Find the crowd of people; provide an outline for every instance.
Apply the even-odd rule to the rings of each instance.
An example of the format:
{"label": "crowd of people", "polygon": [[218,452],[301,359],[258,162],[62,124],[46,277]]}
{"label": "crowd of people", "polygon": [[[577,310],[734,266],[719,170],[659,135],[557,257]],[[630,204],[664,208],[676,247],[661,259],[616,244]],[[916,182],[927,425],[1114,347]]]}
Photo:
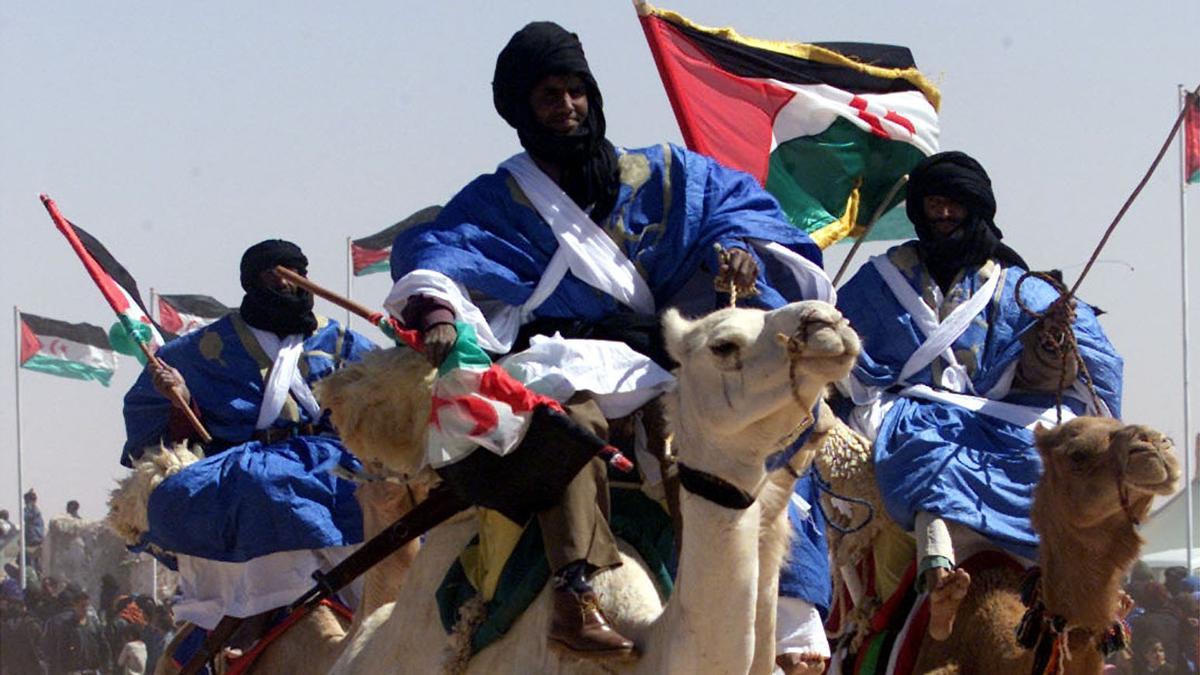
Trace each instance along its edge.
{"label": "crowd of people", "polygon": [[33,567],[28,568],[25,589],[21,586],[17,564],[5,563],[6,578],[0,584],[0,675],[65,675],[70,674],[139,675],[150,672],[166,646],[174,638],[176,627],[169,604],[156,602],[150,596],[121,593],[114,577],[104,576],[99,598],[93,598],[78,582],[40,574]]}
{"label": "crowd of people", "polygon": [[1158,576],[1144,563],[1139,562],[1133,569],[1125,589],[1135,605],[1127,618],[1132,634],[1132,645],[1128,651],[1110,658],[1111,672],[1121,675],[1182,675],[1200,672],[1200,577],[1189,573],[1185,567],[1169,567]]}

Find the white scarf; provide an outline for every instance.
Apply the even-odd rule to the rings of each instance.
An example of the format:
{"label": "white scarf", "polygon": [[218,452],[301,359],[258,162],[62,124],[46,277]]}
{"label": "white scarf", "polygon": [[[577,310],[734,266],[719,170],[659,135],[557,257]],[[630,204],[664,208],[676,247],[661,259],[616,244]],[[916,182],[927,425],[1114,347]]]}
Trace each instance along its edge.
{"label": "white scarf", "polygon": [[263,392],[263,398],[255,428],[259,430],[270,428],[279,416],[290,391],[299,403],[310,415],[315,423],[321,416],[321,409],[312,392],[300,373],[298,366],[303,350],[304,337],[299,334],[289,335],[281,340],[276,334],[253,327],[249,327],[267,357],[273,361]]}

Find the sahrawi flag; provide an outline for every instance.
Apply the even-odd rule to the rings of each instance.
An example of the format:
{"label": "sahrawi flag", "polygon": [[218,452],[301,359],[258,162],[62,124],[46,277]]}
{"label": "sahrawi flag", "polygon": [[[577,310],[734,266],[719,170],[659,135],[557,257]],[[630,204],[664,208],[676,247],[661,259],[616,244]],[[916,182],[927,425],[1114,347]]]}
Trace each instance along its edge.
{"label": "sahrawi flag", "polygon": [[104,330],[97,326],[85,323],[70,323],[21,312],[19,316],[20,322],[20,365],[24,368],[69,378],[98,381],[107,388],[117,367],[115,354],[110,348],[108,338]]}
{"label": "sahrawi flag", "polygon": [[164,338],[143,303],[135,279],[96,238],[63,217],[54,201],[43,194],[41,199],[55,223],[83,264],[88,273],[118,317],[118,322],[109,331],[110,344],[119,352],[145,359],[136,343],[146,343],[152,352],[165,343]]}
{"label": "sahrawi flag", "polygon": [[233,310],[214,298],[206,295],[190,294],[158,294],[159,324],[167,331],[180,335],[187,333],[207,325],[221,318]]}
{"label": "sahrawi flag", "polygon": [[514,450],[523,438],[536,406],[544,404],[561,411],[561,405],[556,401],[531,391],[492,360],[478,344],[474,329],[469,324],[457,322],[458,338],[453,349],[440,366],[432,387],[432,409],[427,439],[428,461],[435,467],[455,462],[480,446],[502,456]]}
{"label": "sahrawi flag", "polygon": [[1185,100],[1186,109],[1184,127],[1185,149],[1185,182],[1190,183],[1200,183],[1200,95],[1193,93],[1187,93]]}
{"label": "sahrawi flag", "polygon": [[428,223],[435,219],[441,210],[441,206],[430,206],[419,211],[399,222],[372,235],[351,241],[351,255],[354,276],[361,276],[379,272],[386,272],[390,270],[389,258],[393,241],[399,232],[414,225]]}
{"label": "sahrawi flag", "polygon": [[[822,248],[850,235],[858,236],[896,184],[921,158],[937,152],[939,91],[916,69],[910,50],[897,46],[851,43],[786,43],[743,37],[730,28],[717,29],[700,26],[675,13],[638,4],[641,23],[687,146],[755,176],[778,200],[792,222],[809,233]],[[891,208],[902,199],[903,190],[886,205],[890,212],[875,224],[866,239],[897,239],[912,236],[912,227],[901,209]]]}

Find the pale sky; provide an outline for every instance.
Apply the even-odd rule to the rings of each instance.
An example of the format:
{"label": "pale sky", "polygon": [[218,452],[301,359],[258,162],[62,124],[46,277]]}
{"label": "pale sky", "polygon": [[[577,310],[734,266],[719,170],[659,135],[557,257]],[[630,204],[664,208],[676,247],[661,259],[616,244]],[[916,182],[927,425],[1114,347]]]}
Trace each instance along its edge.
{"label": "pale sky", "polygon": [[[610,140],[629,147],[682,140],[633,9],[627,0],[580,2],[415,2],[373,0],[353,3],[287,2],[70,2],[10,0],[0,4],[0,221],[8,246],[0,274],[0,307],[108,327],[114,319],[36,198],[48,191],[66,215],[104,242],[147,292],[206,293],[234,306],[241,300],[236,264],[246,246],[268,237],[287,237],[305,248],[313,280],[345,290],[347,237],[366,236],[429,204],[444,203],[460,186],[520,149],[514,134],[493,111],[489,86],[496,55],[512,33],[531,20],[554,20],[579,33],[604,96]],[[676,0],[663,5],[705,25],[732,25],[745,35],[781,40],[883,42],[911,47],[919,67],[942,88],[941,148],[963,150],[981,160],[994,181],[1004,239],[1037,268],[1061,267],[1072,281],[1113,216],[1148,166],[1177,112],[1177,85],[1200,82],[1197,36],[1200,1],[1148,2],[844,2]],[[1114,236],[1080,295],[1108,311],[1102,324],[1126,360],[1125,420],[1151,424],[1183,442],[1178,149],[1174,147]],[[79,499],[85,518],[102,517],[122,445],[121,398],[138,373],[138,363],[124,356],[111,388],[25,371],[20,372],[25,486],[37,488],[45,515],[61,513],[68,498]],[[12,319],[0,340],[0,507],[17,514]],[[382,274],[354,280],[353,296],[364,304],[379,306],[391,282]],[[1187,260],[1200,260],[1200,189],[1193,189],[1189,209],[1193,232]],[[1193,270],[1191,334],[1200,336],[1200,270]],[[1193,376],[1192,427],[1200,430],[1200,392]],[[848,248],[829,250],[826,265],[832,276]]]}

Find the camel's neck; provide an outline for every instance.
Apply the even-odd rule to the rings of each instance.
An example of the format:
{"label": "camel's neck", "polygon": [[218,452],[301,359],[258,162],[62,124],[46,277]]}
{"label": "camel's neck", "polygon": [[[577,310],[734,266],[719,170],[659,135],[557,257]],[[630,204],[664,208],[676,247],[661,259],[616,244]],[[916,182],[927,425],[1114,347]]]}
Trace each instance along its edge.
{"label": "camel's neck", "polygon": [[754,626],[758,580],[757,550],[759,504],[744,510],[727,509],[683,490],[680,497],[684,528],[676,587],[663,613],[649,628],[649,635],[638,643],[646,645],[644,654],[655,659],[655,664],[643,663],[639,669],[655,673],[745,673],[749,670],[754,650]]}
{"label": "camel's neck", "polygon": [[1122,512],[1095,527],[1077,528],[1055,522],[1041,535],[1040,562],[1042,569],[1042,593],[1048,613],[1065,617],[1069,624],[1101,631],[1110,626],[1116,615],[1123,574],[1137,558],[1141,543],[1139,535]]}

